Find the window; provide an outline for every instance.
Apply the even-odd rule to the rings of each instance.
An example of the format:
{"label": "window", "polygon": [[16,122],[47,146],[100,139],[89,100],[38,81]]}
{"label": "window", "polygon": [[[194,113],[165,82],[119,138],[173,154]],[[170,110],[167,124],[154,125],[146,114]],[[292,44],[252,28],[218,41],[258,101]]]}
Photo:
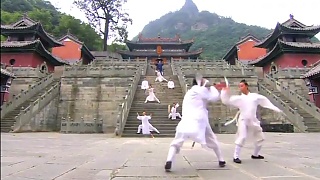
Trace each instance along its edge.
{"label": "window", "polygon": [[15,59],[10,59],[9,63],[11,63],[9,64],[13,66],[15,63],[16,62]]}
{"label": "window", "polygon": [[301,62],[303,66],[307,66],[308,62],[307,60],[303,59]]}

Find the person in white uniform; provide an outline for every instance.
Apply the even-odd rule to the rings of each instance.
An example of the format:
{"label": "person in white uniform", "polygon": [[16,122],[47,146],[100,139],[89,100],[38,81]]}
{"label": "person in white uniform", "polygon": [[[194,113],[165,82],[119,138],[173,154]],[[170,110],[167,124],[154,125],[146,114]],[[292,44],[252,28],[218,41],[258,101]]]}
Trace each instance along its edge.
{"label": "person in white uniform", "polygon": [[151,133],[150,132],[150,131],[154,131],[158,133],[159,135],[160,133],[157,128],[156,128],[148,121],[151,120],[152,114],[150,114],[149,116],[145,114],[147,113],[145,112],[143,112],[143,114],[141,117],[138,112],[137,115],[137,119],[141,121],[143,123],[138,126],[137,134],[140,134],[142,129],[142,134],[146,135]]}
{"label": "person in white uniform", "polygon": [[175,87],[174,83],[171,78],[170,80],[169,78],[168,84],[167,82],[168,89],[174,89]]}
{"label": "person in white uniform", "polygon": [[158,101],[156,102],[160,103],[160,100],[155,96],[154,89],[152,86],[153,85],[150,85],[148,90],[149,94],[146,99],[144,103],[146,103],[150,101]]}
{"label": "person in white uniform", "polygon": [[234,153],[233,161],[240,164],[241,162],[239,156],[241,147],[243,147],[247,138],[248,132],[252,132],[252,134],[255,140],[254,147],[254,151],[251,157],[253,159],[264,159],[264,156],[259,155],[260,149],[261,151],[262,144],[265,139],[262,129],[260,125],[260,121],[258,120],[256,115],[257,113],[257,109],[258,105],[273,110],[277,112],[282,113],[280,109],[272,104],[265,96],[255,93],[250,93],[248,87],[248,83],[243,79],[239,84],[239,88],[242,94],[240,95],[230,95],[230,91],[229,87],[223,88],[221,92],[221,99],[222,103],[239,108],[239,113],[237,113],[236,117],[238,121],[237,125],[238,127],[237,133],[237,137],[235,143],[236,145]]}
{"label": "person in white uniform", "polygon": [[149,84],[147,80],[146,79],[145,77],[144,80],[143,80],[141,85],[141,89],[145,91],[149,88]]}
{"label": "person in white uniform", "polygon": [[179,153],[184,141],[189,139],[194,141],[202,145],[202,147],[212,149],[215,153],[218,159],[220,167],[224,167],[226,163],[223,158],[218,142],[217,138],[213,132],[209,122],[207,106],[208,101],[214,102],[219,100],[219,92],[214,86],[206,87],[204,86],[209,82],[202,78],[200,79],[198,78],[193,80],[193,85],[191,89],[185,94],[183,101],[182,118],[176,128],[176,132],[175,137],[170,146],[167,158],[165,165],[165,171],[171,171],[172,163],[174,159],[175,155]]}
{"label": "person in white uniform", "polygon": [[172,120],[176,120],[177,117],[181,119],[182,118],[180,113],[178,112],[177,111],[178,106],[179,108],[179,104],[177,103],[173,103],[172,108],[171,106],[171,110],[170,108],[170,104],[168,107],[168,110],[170,110],[169,113],[168,118],[169,119],[171,118]]}
{"label": "person in white uniform", "polygon": [[159,70],[157,70],[155,71],[157,76],[155,80],[157,83],[157,81],[160,82],[164,81],[168,82],[168,80],[163,77]]}

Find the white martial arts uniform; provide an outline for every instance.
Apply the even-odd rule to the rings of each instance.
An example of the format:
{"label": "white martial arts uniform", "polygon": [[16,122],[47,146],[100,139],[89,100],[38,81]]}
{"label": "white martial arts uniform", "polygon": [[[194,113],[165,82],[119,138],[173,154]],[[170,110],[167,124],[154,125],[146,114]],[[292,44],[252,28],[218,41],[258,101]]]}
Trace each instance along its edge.
{"label": "white martial arts uniform", "polygon": [[154,88],[150,88],[148,89],[149,93],[149,94],[146,99],[145,102],[146,103],[149,101],[158,101],[156,102],[160,103],[160,100],[155,96],[154,92]]}
{"label": "white martial arts uniform", "polygon": [[167,82],[169,81],[165,79],[160,72],[156,70],[155,73],[156,71],[157,77],[155,80],[156,81],[162,82],[163,81],[167,81]]}
{"label": "white martial arts uniform", "polygon": [[178,102],[176,105],[171,107],[171,110],[168,116],[169,120],[171,117],[172,120],[176,120],[177,115],[180,119],[182,118],[179,112],[176,111],[179,106]]}
{"label": "white martial arts uniform", "polygon": [[169,161],[173,161],[175,154],[179,153],[180,149],[182,146],[185,140],[189,139],[202,145],[202,147],[206,147],[214,150],[216,154],[219,161],[224,161],[222,157],[220,149],[216,137],[213,132],[209,123],[207,105],[207,101],[215,101],[219,100],[219,92],[215,87],[211,86],[210,89],[202,86],[195,85],[185,94],[183,102],[182,114],[182,118],[177,127],[175,137],[170,146],[167,158],[167,162]]}
{"label": "white martial arts uniform", "polygon": [[255,140],[255,147],[254,151],[253,156],[258,156],[262,146],[262,144],[265,138],[259,121],[256,116],[256,113],[258,105],[273,110],[277,112],[283,112],[279,108],[273,105],[266,97],[256,93],[250,93],[246,95],[244,94],[240,95],[236,95],[230,96],[227,91],[223,90],[221,92],[221,100],[224,104],[233,106],[239,108],[240,113],[237,124],[238,128],[236,142],[235,140],[236,148],[234,154],[234,159],[239,158],[240,150],[245,143],[246,137],[247,139],[248,132],[252,132],[252,134]]}
{"label": "white martial arts uniform", "polygon": [[174,82],[171,80],[169,80],[167,85],[169,89],[174,89],[175,87]]}
{"label": "white martial arts uniform", "polygon": [[151,116],[143,115],[145,116],[137,116],[137,119],[140,120],[141,120],[142,124],[138,126],[138,129],[137,134],[138,132],[139,134],[142,129],[142,133],[145,134],[150,134],[150,131],[154,131],[158,133],[160,133],[156,128],[152,126],[152,125],[149,121],[151,118]]}
{"label": "white martial arts uniform", "polygon": [[143,80],[141,85],[141,89],[146,90],[149,88],[149,85],[147,80]]}

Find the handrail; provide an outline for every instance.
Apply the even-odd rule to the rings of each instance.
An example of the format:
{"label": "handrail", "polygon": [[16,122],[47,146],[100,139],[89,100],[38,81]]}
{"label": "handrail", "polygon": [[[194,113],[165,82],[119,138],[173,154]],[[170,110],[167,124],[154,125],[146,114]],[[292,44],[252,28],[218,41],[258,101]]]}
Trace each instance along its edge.
{"label": "handrail", "polygon": [[187,80],[185,76],[185,74],[184,76],[181,70],[181,66],[175,64],[177,64],[176,62],[172,62],[171,69],[172,67],[172,73],[173,71],[174,75],[177,75],[180,85],[182,88],[182,89],[184,96],[189,89],[189,85]]}
{"label": "handrail", "polygon": [[291,90],[287,87],[286,88],[283,84],[272,77],[270,75],[266,74],[265,77],[265,82],[273,87],[283,94],[285,97],[289,99],[293,102],[299,106],[311,115],[316,119],[320,121],[320,108],[319,108],[311,102],[309,101],[304,97]]}
{"label": "handrail", "polygon": [[29,85],[28,89],[26,90],[21,90],[21,93],[20,93],[12,98],[11,100],[1,106],[1,118],[5,117],[5,115],[18,107],[27,100],[29,99],[40,92],[42,90],[54,81],[54,79],[53,74],[49,74],[49,75],[43,78],[34,85]]}
{"label": "handrail", "polygon": [[141,75],[146,73],[147,63],[146,61],[144,65],[145,66],[140,67],[136,72],[133,78],[133,83],[128,86],[130,86],[128,90],[127,94],[124,98],[124,102],[119,105],[117,119],[117,126],[115,132],[116,135],[121,136],[122,134],[127,120],[131,106],[136,92]]}
{"label": "handrail", "polygon": [[300,115],[296,109],[291,108],[288,104],[283,101],[277,96],[274,94],[263,85],[260,83],[258,83],[258,87],[261,94],[264,95],[269,98],[272,103],[277,105],[280,109],[282,109],[284,113],[288,116],[288,120],[295,125],[296,128],[301,132],[306,132],[307,128],[304,124],[304,118]]}
{"label": "handrail", "polygon": [[33,117],[38,113],[59,94],[60,90],[60,82],[57,82],[57,83],[43,94],[39,96],[39,98],[33,102],[31,102],[29,106],[22,110],[20,112],[15,118],[15,122],[13,127],[13,131],[11,132],[17,132],[21,131],[21,128],[28,123],[29,123],[32,118]]}

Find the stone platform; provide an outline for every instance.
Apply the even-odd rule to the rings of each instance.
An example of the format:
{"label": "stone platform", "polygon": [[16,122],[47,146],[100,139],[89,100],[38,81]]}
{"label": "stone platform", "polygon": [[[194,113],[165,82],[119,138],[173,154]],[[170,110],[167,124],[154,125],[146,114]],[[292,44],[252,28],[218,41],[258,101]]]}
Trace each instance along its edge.
{"label": "stone platform", "polygon": [[167,180],[201,180],[248,180],[252,179],[275,180],[305,180],[320,179],[320,157],[319,144],[320,134],[290,134],[266,133],[267,140],[262,151],[266,158],[265,160],[250,160],[253,144],[249,142],[242,152],[243,164],[236,164],[232,162],[232,158],[234,146],[233,141],[235,135],[218,135],[227,164],[226,168],[219,168],[213,152],[201,148],[198,144],[191,150],[191,141],[186,142],[181,152],[177,157],[172,173],[165,173],[163,168],[165,161],[169,144],[172,139],[158,138],[114,138],[104,134],[69,134],[47,133],[32,133],[10,134],[1,133],[1,180],[49,180],[53,179],[61,180],[133,180],[139,179],[146,180],[162,179]]}

